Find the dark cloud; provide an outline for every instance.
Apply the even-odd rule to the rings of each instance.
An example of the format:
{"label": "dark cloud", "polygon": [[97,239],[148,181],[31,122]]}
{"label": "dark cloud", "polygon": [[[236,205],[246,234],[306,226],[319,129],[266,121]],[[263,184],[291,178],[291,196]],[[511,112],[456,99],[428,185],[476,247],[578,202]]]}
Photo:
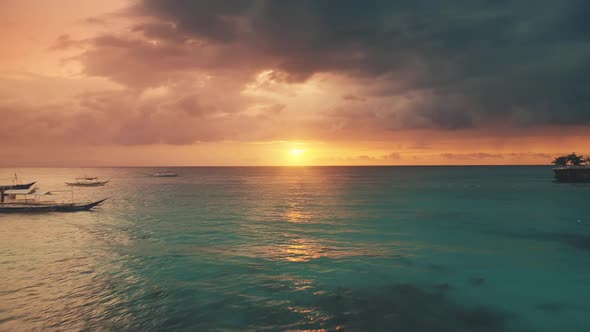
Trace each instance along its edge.
{"label": "dark cloud", "polygon": [[[133,41],[117,44],[106,37],[94,41],[96,48],[85,56],[89,74],[104,75],[108,70],[96,63],[104,56],[126,63],[145,63],[145,67],[138,67],[133,73],[145,71],[154,73],[152,82],[168,79],[159,72],[164,68],[180,70],[229,66],[253,71],[268,68],[280,69],[288,82],[304,81],[315,73],[326,72],[338,73],[360,80],[378,80],[379,93],[356,97],[362,98],[399,95],[422,91],[430,95],[427,105],[420,105],[409,113],[390,118],[395,127],[431,127],[447,129],[460,129],[493,122],[507,121],[518,126],[541,124],[590,124],[590,61],[590,27],[587,19],[590,5],[585,0],[575,0],[563,2],[528,0],[523,1],[459,0],[448,2],[429,0],[407,1],[356,1],[346,0],[306,1],[215,1],[143,0],[131,10],[156,22],[137,26],[133,29],[146,37],[161,40],[159,46]],[[188,46],[190,40],[204,42],[210,52],[204,52],[202,47]],[[132,79],[121,74],[114,78],[130,83]],[[211,52],[215,54],[204,61]]]}
{"label": "dark cloud", "polygon": [[162,40],[169,41],[182,42],[187,41],[188,37],[177,29],[176,25],[169,23],[156,23],[150,22],[146,23],[138,24],[132,27],[131,31],[136,32],[140,32],[146,37],[153,40]]}
{"label": "dark cloud", "polygon": [[233,1],[229,0],[201,1],[190,1],[180,0],[171,2],[146,0],[136,7],[136,11],[141,14],[154,15],[156,12],[158,17],[178,24],[181,29],[193,33],[204,36],[213,41],[228,42],[237,38],[239,29],[239,18],[245,14],[246,10],[252,5],[252,1]]}

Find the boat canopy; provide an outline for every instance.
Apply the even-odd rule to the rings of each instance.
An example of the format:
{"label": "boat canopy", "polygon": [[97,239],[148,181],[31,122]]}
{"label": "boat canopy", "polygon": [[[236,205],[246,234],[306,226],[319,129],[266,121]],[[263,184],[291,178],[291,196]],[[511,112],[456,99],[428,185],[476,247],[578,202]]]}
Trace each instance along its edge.
{"label": "boat canopy", "polygon": [[38,188],[31,187],[33,188],[25,189],[16,189],[6,190],[4,193],[7,195],[30,195],[35,193],[37,189]]}
{"label": "boat canopy", "polygon": [[6,195],[31,195],[40,196],[49,195],[53,195],[52,192],[48,191],[42,191],[38,192],[36,188],[32,188],[28,189],[16,189],[8,190],[3,193]]}
{"label": "boat canopy", "polygon": [[42,191],[40,192],[35,192],[34,195],[38,196],[53,195],[53,193],[49,191]]}
{"label": "boat canopy", "polygon": [[0,185],[0,191],[10,190],[17,189],[27,189],[29,188],[37,182],[30,182],[32,183],[22,184],[4,185]]}

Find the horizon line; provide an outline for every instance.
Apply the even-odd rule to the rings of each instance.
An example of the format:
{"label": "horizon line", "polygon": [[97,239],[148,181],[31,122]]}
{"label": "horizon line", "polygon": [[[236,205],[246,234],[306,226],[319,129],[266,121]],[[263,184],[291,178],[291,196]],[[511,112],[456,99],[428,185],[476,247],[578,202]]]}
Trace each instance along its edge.
{"label": "horizon line", "polygon": [[145,165],[95,165],[83,166],[65,165],[57,166],[53,165],[37,166],[30,165],[12,166],[4,166],[0,165],[0,169],[15,168],[246,168],[265,167],[269,168],[284,167],[294,168],[317,167],[487,167],[496,166],[500,167],[513,166],[553,166],[553,164],[431,164],[427,165],[421,164],[395,165],[382,165],[360,164],[358,165],[161,165],[157,166]]}

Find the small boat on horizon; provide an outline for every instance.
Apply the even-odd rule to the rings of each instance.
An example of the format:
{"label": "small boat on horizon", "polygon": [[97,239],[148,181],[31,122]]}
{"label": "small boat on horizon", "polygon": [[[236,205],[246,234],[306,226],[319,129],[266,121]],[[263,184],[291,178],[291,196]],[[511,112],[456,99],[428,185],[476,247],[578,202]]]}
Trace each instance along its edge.
{"label": "small boat on horizon", "polygon": [[152,174],[152,176],[157,177],[177,177],[178,175],[179,174],[168,171],[161,171],[159,172],[155,172],[157,173]]}
{"label": "small boat on horizon", "polygon": [[71,186],[91,187],[98,186],[103,186],[110,182],[110,180],[104,181],[99,181],[99,177],[89,177],[83,176],[85,177],[80,177],[75,179],[75,182],[65,182],[66,185]]}

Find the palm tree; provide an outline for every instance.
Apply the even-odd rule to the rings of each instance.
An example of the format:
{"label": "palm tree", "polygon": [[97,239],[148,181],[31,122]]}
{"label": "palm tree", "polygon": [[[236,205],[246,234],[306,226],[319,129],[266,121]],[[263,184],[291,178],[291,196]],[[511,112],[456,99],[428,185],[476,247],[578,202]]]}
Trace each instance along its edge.
{"label": "palm tree", "polygon": [[559,156],[561,157],[557,157],[553,160],[553,164],[558,167],[564,167],[567,165],[568,161],[568,156]]}
{"label": "palm tree", "polygon": [[569,162],[574,166],[580,166],[583,161],[583,156],[579,156],[574,153],[576,152],[569,154],[567,157],[568,162]]}
{"label": "palm tree", "polygon": [[565,155],[558,157],[557,157],[553,160],[553,164],[557,167],[565,167],[570,165],[573,166],[579,166],[583,165],[587,166],[590,165],[590,156],[582,155],[578,155],[575,153],[570,153],[572,154]]}

